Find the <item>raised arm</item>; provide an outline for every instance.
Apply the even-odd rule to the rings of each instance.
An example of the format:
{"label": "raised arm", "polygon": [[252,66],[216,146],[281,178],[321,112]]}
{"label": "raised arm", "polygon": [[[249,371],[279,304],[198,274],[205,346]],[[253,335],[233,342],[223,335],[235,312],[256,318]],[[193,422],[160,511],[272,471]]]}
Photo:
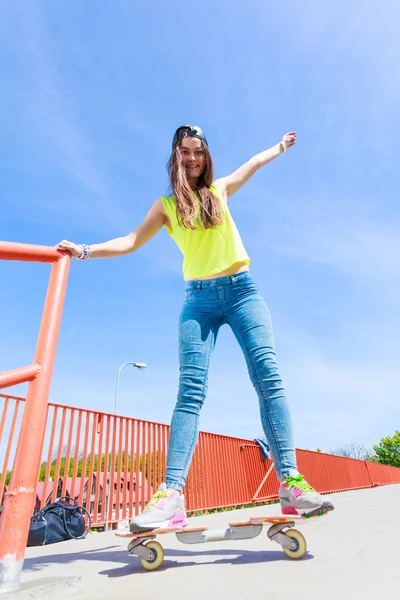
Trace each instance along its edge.
{"label": "raised arm", "polygon": [[217,188],[223,197],[227,199],[243,186],[257,170],[269,163],[296,143],[296,132],[291,132],[283,135],[281,142],[270,148],[254,156],[234,172],[230,175],[216,180],[213,185]]}
{"label": "raised arm", "polygon": [[[95,244],[89,246],[88,258],[108,258],[120,256],[131,253],[137,250],[152,238],[168,220],[160,197],[151,207],[143,221],[136,229],[126,236],[116,238],[103,243]],[[74,258],[81,258],[83,253],[83,246],[66,240],[64,240],[55,246],[61,250],[67,250]]]}

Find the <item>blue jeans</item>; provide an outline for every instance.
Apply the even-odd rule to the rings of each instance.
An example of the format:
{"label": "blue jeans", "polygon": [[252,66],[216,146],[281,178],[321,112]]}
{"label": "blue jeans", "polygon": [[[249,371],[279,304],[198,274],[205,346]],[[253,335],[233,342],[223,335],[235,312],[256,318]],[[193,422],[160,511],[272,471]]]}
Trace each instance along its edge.
{"label": "blue jeans", "polygon": [[278,478],[282,479],[297,472],[295,451],[293,442],[290,412],[275,358],[273,329],[269,311],[248,271],[234,275],[210,280],[187,281],[184,301],[179,321],[179,343],[180,377],[178,398],[172,419],[167,460],[166,484],[168,488],[183,490],[198,436],[200,411],[207,393],[209,364],[220,326],[226,323],[230,325],[244,353],[250,377],[259,399],[262,426],[270,448]]}

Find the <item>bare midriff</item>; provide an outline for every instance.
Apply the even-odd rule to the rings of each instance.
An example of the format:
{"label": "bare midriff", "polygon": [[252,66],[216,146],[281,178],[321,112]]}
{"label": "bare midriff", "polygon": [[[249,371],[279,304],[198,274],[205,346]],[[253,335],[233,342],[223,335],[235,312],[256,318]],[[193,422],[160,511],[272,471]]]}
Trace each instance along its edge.
{"label": "bare midriff", "polygon": [[244,262],[237,262],[232,265],[227,269],[223,271],[213,275],[205,277],[199,278],[191,278],[186,281],[197,280],[206,280],[219,278],[228,276],[240,273],[240,272],[249,271],[249,266]]}

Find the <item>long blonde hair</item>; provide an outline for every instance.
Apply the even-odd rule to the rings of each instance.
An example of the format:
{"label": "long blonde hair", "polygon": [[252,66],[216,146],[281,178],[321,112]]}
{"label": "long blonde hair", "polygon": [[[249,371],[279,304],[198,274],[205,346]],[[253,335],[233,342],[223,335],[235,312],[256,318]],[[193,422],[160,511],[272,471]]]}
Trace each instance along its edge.
{"label": "long blonde hair", "polygon": [[[222,224],[222,213],[220,200],[210,189],[214,179],[213,161],[207,145],[201,140],[202,148],[205,155],[205,167],[199,179],[195,190],[192,189],[187,179],[186,171],[183,165],[180,150],[180,144],[176,144],[172,151],[168,164],[168,169],[171,186],[176,200],[177,214],[178,224],[186,228],[195,229],[194,220],[196,216],[198,202],[200,206],[200,218],[202,225],[206,228],[212,228]],[[196,192],[199,200],[196,199]]]}

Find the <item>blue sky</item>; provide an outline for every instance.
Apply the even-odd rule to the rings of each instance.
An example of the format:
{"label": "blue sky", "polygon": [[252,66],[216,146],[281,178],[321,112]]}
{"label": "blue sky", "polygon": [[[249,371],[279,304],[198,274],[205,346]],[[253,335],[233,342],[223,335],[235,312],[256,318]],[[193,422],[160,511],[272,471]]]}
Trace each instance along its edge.
{"label": "blue sky", "polygon": [[[198,123],[206,132],[214,158],[216,177],[226,175],[254,154],[278,142],[285,132],[297,130],[297,147],[262,170],[230,200],[230,207],[252,261],[251,271],[271,311],[275,329],[278,361],[291,404],[297,447],[328,449],[355,441],[370,446],[399,427],[400,251],[398,187],[400,85],[398,27],[400,8],[397,1],[371,2],[270,2],[265,0],[182,2],[58,2],[25,0],[24,4],[3,2],[0,8],[1,106],[0,135],[1,200],[0,239],[55,246],[62,238],[90,244],[128,233],[139,224],[153,201],[169,190],[166,168],[173,132],[181,123]],[[164,230],[136,254],[118,259],[72,263],[50,400],[112,412],[117,369],[125,361],[146,361],[147,371],[122,370],[118,405],[122,414],[169,423],[176,398],[178,380],[177,321],[183,294],[181,255]],[[228,327],[222,328],[210,370],[209,394],[201,418],[201,429],[252,438],[261,435],[257,398],[248,379],[244,358]],[[2,262],[0,372],[32,362],[49,270],[47,265]]]}

